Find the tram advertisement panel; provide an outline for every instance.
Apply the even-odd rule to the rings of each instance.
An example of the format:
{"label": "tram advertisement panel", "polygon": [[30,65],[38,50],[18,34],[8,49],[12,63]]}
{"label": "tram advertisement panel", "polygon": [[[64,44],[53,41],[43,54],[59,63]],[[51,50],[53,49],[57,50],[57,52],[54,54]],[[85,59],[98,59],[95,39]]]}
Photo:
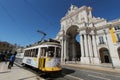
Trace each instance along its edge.
{"label": "tram advertisement panel", "polygon": [[24,56],[23,63],[24,63],[31,66],[38,68],[38,63],[37,58],[25,57]]}

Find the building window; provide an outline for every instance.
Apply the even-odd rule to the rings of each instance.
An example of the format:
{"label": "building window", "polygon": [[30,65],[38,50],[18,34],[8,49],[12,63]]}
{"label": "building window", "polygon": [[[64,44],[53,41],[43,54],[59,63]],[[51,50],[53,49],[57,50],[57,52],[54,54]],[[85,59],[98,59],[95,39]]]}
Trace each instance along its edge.
{"label": "building window", "polygon": [[116,34],[117,36],[118,42],[120,42],[120,34]]}
{"label": "building window", "polygon": [[103,36],[100,36],[99,38],[100,44],[104,44],[104,41]]}
{"label": "building window", "polygon": [[116,30],[120,30],[120,25],[113,28]]}

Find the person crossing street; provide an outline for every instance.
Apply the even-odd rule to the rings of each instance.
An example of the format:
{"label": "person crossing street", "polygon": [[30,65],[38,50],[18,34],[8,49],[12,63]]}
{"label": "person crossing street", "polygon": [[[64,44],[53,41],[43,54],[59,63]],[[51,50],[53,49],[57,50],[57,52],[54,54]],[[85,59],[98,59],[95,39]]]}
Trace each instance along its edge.
{"label": "person crossing street", "polygon": [[17,53],[16,51],[15,53],[11,55],[9,60],[8,69],[11,69],[11,66],[12,68],[15,60],[15,57]]}

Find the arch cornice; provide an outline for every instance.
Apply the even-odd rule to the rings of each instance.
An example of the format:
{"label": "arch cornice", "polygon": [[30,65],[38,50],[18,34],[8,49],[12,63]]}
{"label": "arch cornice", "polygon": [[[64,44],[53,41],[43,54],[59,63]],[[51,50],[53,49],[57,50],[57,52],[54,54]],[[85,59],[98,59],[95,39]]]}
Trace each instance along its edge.
{"label": "arch cornice", "polygon": [[96,31],[103,30],[109,28],[111,28],[115,26],[120,25],[120,21],[115,21],[117,22],[111,22],[107,24],[101,26],[95,27],[97,26],[90,27],[84,26],[79,28],[78,30],[79,32],[83,30],[91,30],[92,32],[92,30]]}
{"label": "arch cornice", "polygon": [[120,20],[117,20],[113,22],[108,22],[107,24],[97,27],[92,27],[92,30],[101,30],[114,27],[115,26],[120,25]]}
{"label": "arch cornice", "polygon": [[80,8],[75,10],[74,12],[67,13],[61,20],[61,22],[69,18],[73,17],[73,16],[78,14],[79,12],[89,9],[87,10],[92,10],[92,8],[90,7],[84,6]]}

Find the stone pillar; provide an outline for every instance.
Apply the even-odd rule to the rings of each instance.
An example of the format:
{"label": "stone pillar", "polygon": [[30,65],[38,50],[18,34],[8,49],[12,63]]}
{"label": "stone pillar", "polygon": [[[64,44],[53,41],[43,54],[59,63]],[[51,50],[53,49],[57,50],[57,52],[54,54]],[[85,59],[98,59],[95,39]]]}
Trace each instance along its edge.
{"label": "stone pillar", "polygon": [[80,38],[81,50],[81,57],[85,57],[84,48],[84,46],[83,35],[81,35]]}
{"label": "stone pillar", "polygon": [[83,34],[79,34],[81,35],[80,38],[81,50],[81,63],[85,63],[85,59],[84,61],[85,56],[84,45],[84,43]]}
{"label": "stone pillar", "polygon": [[106,29],[105,35],[106,33],[107,39],[108,43],[107,41],[108,45],[108,47],[110,52],[110,56],[112,61],[112,67],[120,67],[120,62],[118,54],[116,50],[115,49],[111,36],[108,29],[107,31]]}
{"label": "stone pillar", "polygon": [[94,33],[92,36],[92,39],[93,49],[94,59],[93,57],[94,64],[100,64],[99,54],[98,53],[96,40],[95,35]]}
{"label": "stone pillar", "polygon": [[66,54],[67,51],[67,47],[66,49],[67,45],[66,38],[65,36],[64,45],[64,60],[67,59],[67,52]]}
{"label": "stone pillar", "polygon": [[84,34],[84,38],[85,50],[85,56],[84,60],[85,64],[89,64],[89,60],[88,49],[88,43],[87,38],[87,34]]}
{"label": "stone pillar", "polygon": [[68,41],[68,36],[66,34],[64,42],[64,60],[67,59],[68,60],[69,59],[68,50],[68,43],[67,39]]}
{"label": "stone pillar", "polygon": [[88,45],[87,40],[87,36],[88,35],[84,34],[84,38],[85,50],[85,57],[88,57]]}
{"label": "stone pillar", "polygon": [[64,40],[62,38],[61,43],[61,48],[62,46],[61,53],[61,63],[64,63],[65,59],[64,61]]}
{"label": "stone pillar", "polygon": [[76,55],[75,44],[75,42],[73,38],[72,41],[72,59],[75,59]]}
{"label": "stone pillar", "polygon": [[89,52],[88,56],[89,58],[90,64],[93,64],[93,51],[92,46],[91,37],[92,36],[88,35],[88,44]]}

